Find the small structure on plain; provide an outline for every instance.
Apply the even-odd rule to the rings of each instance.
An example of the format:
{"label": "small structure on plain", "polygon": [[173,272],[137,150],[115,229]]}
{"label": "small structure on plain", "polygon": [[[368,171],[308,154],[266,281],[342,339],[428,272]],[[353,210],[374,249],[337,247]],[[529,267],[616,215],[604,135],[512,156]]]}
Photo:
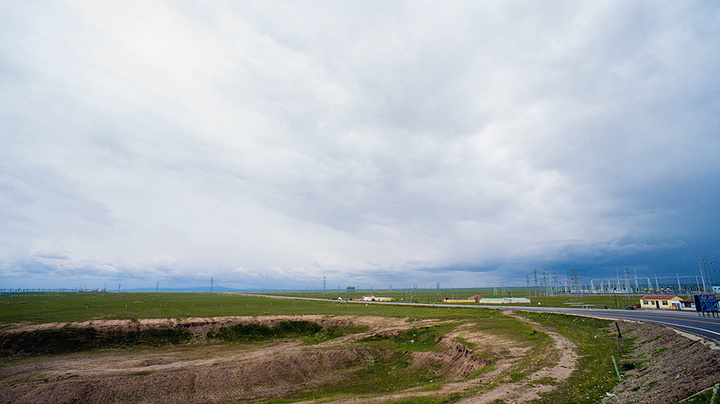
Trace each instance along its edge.
{"label": "small structure on plain", "polygon": [[666,295],[647,295],[640,298],[641,308],[652,309],[678,310],[682,310],[682,298],[678,296]]}

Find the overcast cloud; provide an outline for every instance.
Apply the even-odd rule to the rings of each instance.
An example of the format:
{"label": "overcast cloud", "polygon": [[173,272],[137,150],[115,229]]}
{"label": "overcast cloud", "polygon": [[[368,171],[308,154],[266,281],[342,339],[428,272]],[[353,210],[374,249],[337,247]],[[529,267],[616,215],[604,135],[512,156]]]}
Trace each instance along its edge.
{"label": "overcast cloud", "polygon": [[580,269],[584,278],[614,275],[617,268],[629,265],[644,274],[696,271],[698,258],[720,253],[720,5],[713,2],[432,2],[362,1],[208,2],[142,0],[138,1],[0,2],[0,287],[101,287],[104,282],[132,287],[206,284],[211,276],[228,287],[320,288],[325,275],[329,286],[389,287],[406,285],[478,286],[502,282],[523,284],[533,268]]}

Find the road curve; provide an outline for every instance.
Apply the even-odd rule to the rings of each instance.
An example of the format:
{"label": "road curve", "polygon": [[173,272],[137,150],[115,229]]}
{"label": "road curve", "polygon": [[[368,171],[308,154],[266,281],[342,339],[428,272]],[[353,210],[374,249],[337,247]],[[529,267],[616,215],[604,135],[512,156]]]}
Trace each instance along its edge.
{"label": "road curve", "polygon": [[647,322],[658,324],[670,327],[690,334],[694,334],[713,341],[720,344],[720,318],[716,317],[705,317],[701,316],[696,312],[687,311],[653,310],[617,310],[595,309],[557,308],[513,307],[513,310],[551,312],[558,313],[615,320],[629,320]]}

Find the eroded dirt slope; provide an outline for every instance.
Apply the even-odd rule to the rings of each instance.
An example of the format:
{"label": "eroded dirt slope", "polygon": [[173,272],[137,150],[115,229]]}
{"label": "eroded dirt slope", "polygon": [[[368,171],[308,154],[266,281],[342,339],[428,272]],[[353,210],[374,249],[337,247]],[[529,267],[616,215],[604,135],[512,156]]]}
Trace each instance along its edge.
{"label": "eroded dirt slope", "polygon": [[671,404],[720,382],[720,351],[698,339],[693,339],[680,335],[671,329],[654,324],[630,322],[618,322],[623,337],[631,339],[633,347],[630,357],[620,362],[620,367],[624,369],[624,380],[610,392],[616,395],[604,398],[603,403]]}

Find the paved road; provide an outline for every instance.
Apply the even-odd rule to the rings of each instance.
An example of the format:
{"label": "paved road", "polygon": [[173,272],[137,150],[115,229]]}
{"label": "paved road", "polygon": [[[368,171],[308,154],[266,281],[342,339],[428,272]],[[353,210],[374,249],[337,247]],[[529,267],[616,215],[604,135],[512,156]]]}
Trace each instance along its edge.
{"label": "paved road", "polygon": [[[677,329],[684,332],[697,335],[720,344],[720,317],[700,317],[697,312],[691,311],[649,310],[650,309],[638,310],[587,309],[573,308],[531,307],[484,305],[482,306],[470,306],[497,309],[508,309],[524,311],[549,312],[614,320],[623,319],[655,323]],[[469,307],[466,305],[452,305],[456,307]]]}
{"label": "paved road", "polygon": [[537,311],[551,312],[609,319],[624,319],[656,323],[670,327],[720,343],[720,318],[716,317],[705,317],[699,316],[696,312],[684,311],[632,310],[577,309],[571,308],[541,308],[513,308],[515,309]]}

